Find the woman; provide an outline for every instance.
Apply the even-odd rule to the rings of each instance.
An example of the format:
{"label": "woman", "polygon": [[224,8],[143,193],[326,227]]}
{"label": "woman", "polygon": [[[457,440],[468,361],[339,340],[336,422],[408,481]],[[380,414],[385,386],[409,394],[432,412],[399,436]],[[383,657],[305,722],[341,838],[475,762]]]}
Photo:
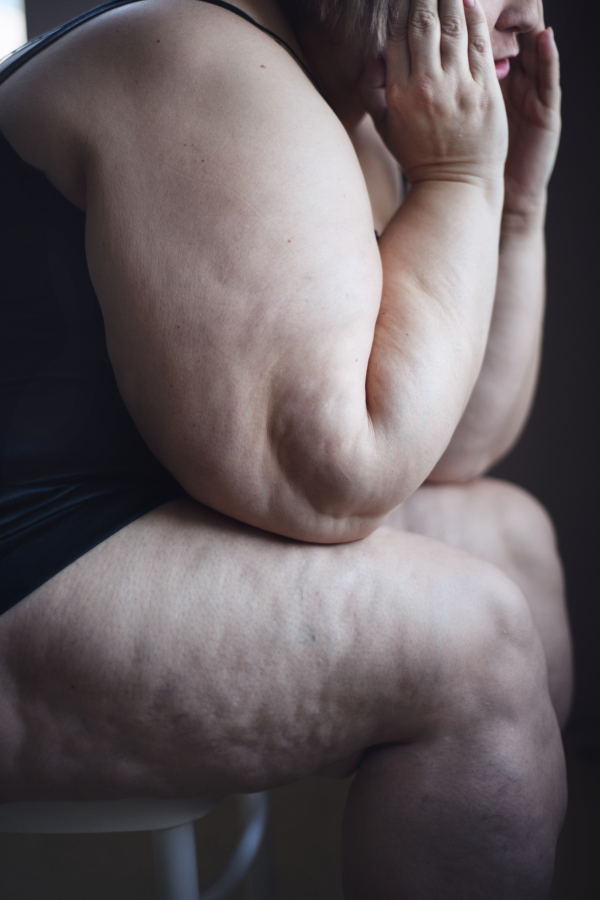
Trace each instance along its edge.
{"label": "woman", "polygon": [[[9,261],[31,240],[38,247],[25,290],[14,276],[5,396],[13,397],[5,421],[5,612],[0,623],[2,696],[2,798],[176,796],[262,789],[317,773],[340,776],[356,771],[345,822],[345,888],[348,897],[545,898],[566,794],[559,730],[570,701],[570,650],[558,560],[548,519],[533,500],[510,486],[478,477],[512,445],[528,412],[536,377],[543,301],[543,227],[546,193],[560,133],[558,55],[536,0],[443,0],[413,0],[409,4],[279,5],[272,0],[246,0],[233,9],[196,0],[144,0],[95,16],[12,69],[0,89],[0,126],[19,189],[13,208],[27,211]],[[398,162],[411,188],[402,205]],[[40,364],[29,363],[32,332]]]}

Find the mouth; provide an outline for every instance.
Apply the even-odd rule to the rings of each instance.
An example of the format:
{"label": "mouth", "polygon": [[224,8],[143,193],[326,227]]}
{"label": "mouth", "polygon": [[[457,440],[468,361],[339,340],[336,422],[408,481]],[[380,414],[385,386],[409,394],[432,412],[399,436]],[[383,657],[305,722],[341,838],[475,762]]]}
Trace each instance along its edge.
{"label": "mouth", "polygon": [[510,57],[506,57],[499,60],[495,60],[495,67],[498,79],[499,80],[503,80],[509,75],[511,66]]}

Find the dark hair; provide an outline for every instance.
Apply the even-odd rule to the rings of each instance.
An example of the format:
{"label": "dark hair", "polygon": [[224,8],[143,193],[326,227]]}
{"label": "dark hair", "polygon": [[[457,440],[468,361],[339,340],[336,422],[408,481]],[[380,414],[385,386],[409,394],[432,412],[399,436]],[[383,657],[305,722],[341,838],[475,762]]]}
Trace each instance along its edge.
{"label": "dark hair", "polygon": [[282,4],[292,19],[311,18],[328,23],[342,25],[347,34],[358,36],[365,49],[379,53],[384,47],[391,29],[401,16],[406,13],[409,0],[283,0]]}

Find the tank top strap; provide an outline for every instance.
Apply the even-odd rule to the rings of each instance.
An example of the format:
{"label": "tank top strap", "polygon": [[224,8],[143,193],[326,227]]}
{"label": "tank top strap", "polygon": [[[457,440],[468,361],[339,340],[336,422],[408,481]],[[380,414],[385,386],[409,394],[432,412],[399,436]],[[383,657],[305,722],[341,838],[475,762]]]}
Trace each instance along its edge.
{"label": "tank top strap", "polygon": [[44,49],[80,25],[110,10],[136,2],[142,2],[142,0],[112,0],[95,7],[54,29],[29,41],[5,58],[0,65],[0,84],[23,65]]}
{"label": "tank top strap", "polygon": [[302,60],[289,44],[274,32],[258,23],[248,14],[224,0],[200,0],[204,2],[220,7],[233,13],[244,19],[272,38],[290,54],[307,76],[315,88],[328,103],[327,99],[308,68]]}
{"label": "tank top strap", "polygon": [[[30,41],[10,54],[0,65],[0,84],[27,62],[44,49],[77,27],[106,12],[141,0],[111,0],[93,8],[64,24]],[[289,53],[304,72],[320,95],[328,102],[323,92],[307,67],[290,45],[274,32],[258,23],[248,14],[225,0],[199,0],[215,6],[220,7],[242,18],[272,38]]]}

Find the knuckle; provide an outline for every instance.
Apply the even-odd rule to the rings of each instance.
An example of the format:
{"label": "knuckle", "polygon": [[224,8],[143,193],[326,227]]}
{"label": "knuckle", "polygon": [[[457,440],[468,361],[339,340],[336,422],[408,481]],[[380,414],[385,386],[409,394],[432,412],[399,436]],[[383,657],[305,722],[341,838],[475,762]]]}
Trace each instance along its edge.
{"label": "knuckle", "polygon": [[487,54],[488,46],[488,42],[482,35],[477,35],[472,37],[470,43],[471,49],[476,53],[483,55]]}
{"label": "knuckle", "polygon": [[465,27],[463,22],[459,17],[451,16],[447,16],[441,19],[441,28],[443,35],[451,37],[460,37],[464,32]]}
{"label": "knuckle", "polygon": [[420,9],[415,11],[411,18],[410,25],[413,31],[419,34],[429,34],[437,28],[437,18],[431,11]]}
{"label": "knuckle", "polygon": [[392,83],[388,87],[386,93],[386,99],[388,107],[395,108],[401,107],[403,99],[403,90],[397,85]]}
{"label": "knuckle", "polygon": [[431,108],[436,102],[438,93],[434,82],[429,78],[423,77],[418,80],[415,86],[415,99],[419,106],[426,109]]}
{"label": "knuckle", "polygon": [[391,22],[389,33],[389,39],[394,42],[400,42],[406,39],[409,31],[408,24],[404,22],[398,23]]}

